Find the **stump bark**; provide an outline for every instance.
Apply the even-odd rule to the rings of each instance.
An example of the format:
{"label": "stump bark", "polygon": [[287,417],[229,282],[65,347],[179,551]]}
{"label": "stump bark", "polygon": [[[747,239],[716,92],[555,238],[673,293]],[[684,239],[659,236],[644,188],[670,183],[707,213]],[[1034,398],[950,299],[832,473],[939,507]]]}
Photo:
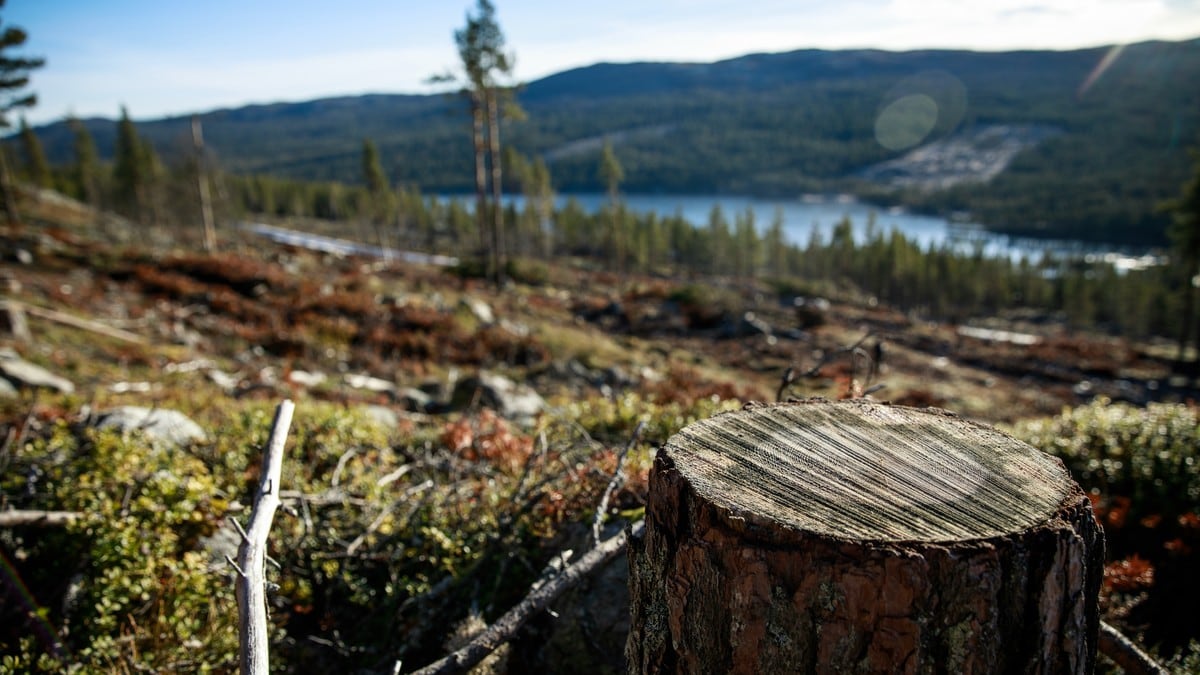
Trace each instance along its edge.
{"label": "stump bark", "polygon": [[1098,596],[1103,569],[1103,535],[1087,498],[1059,461],[994,429],[946,413],[862,402],[809,401],[748,408],[692,424],[671,438],[659,452],[651,472],[645,536],[630,547],[632,623],[627,649],[630,672],[755,673],[1083,673],[1093,670],[1099,627]]}

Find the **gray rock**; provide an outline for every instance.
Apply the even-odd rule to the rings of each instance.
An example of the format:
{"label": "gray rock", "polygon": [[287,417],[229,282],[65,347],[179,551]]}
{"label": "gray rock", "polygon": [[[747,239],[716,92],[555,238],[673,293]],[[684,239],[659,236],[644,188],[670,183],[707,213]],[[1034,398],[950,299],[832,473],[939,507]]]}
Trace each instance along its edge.
{"label": "gray rock", "polygon": [[487,325],[495,323],[495,315],[491,307],[484,301],[471,296],[463,296],[459,302],[459,306],[465,309],[481,323]]}
{"label": "gray rock", "polygon": [[327,377],[324,373],[318,371],[314,372],[310,372],[301,370],[293,370],[288,375],[289,382],[308,388],[317,387],[326,381]]}
{"label": "gray rock", "polygon": [[210,571],[218,572],[230,569],[226,557],[237,559],[241,541],[240,534],[227,518],[222,520],[222,524],[210,535],[201,537],[197,544],[197,548],[207,554],[209,561],[208,567]]}
{"label": "gray rock", "polygon": [[99,413],[94,419],[93,426],[99,429],[115,429],[124,434],[140,431],[148,438],[158,443],[174,446],[182,446],[195,442],[204,442],[207,438],[203,429],[188,417],[177,411],[166,409],[156,409],[133,406],[123,406]]}
{"label": "gray rock", "polygon": [[395,393],[397,387],[393,382],[365,374],[351,374],[349,373],[343,376],[345,383],[352,388],[361,389],[377,393]]}
{"label": "gray rock", "polygon": [[210,380],[224,391],[228,392],[232,392],[240,385],[241,381],[238,376],[228,374],[218,369],[213,368],[207,371],[207,375]]}
{"label": "gray rock", "polygon": [[461,410],[477,405],[493,409],[503,417],[518,421],[527,421],[542,412],[545,407],[545,401],[537,392],[527,386],[518,384],[510,379],[494,373],[481,372],[476,375],[466,377],[458,381],[451,396],[450,409]]}
{"label": "gray rock", "polygon": [[739,318],[730,317],[720,326],[717,332],[717,338],[734,338],[758,336],[770,336],[773,332],[771,326],[753,312],[747,311]]}
{"label": "gray rock", "polygon": [[379,405],[369,405],[362,407],[366,417],[374,422],[383,429],[390,432],[395,430],[399,424],[399,417],[395,411],[388,407]]}
{"label": "gray rock", "polygon": [[0,351],[0,376],[8,380],[13,385],[18,388],[39,387],[53,389],[62,393],[74,393],[75,387],[73,383],[42,368],[23,360],[13,352],[9,350]]}
{"label": "gray rock", "polygon": [[831,304],[828,300],[818,297],[809,298],[803,297],[798,297],[793,300],[793,305],[800,328],[805,329],[812,328],[823,325],[831,308]]}

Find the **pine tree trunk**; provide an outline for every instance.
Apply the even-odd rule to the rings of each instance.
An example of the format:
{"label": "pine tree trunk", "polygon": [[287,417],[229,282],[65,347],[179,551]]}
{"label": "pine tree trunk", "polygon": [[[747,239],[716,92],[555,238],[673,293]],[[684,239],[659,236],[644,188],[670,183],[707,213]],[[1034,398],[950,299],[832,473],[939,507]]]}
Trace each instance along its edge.
{"label": "pine tree trunk", "polygon": [[486,150],[484,128],[484,105],[481,92],[473,91],[471,97],[472,132],[475,166],[475,184],[476,200],[475,213],[480,243],[480,252],[483,257],[486,275],[491,278],[490,263],[488,236],[487,180],[486,161]]}
{"label": "pine tree trunk", "polygon": [[4,148],[0,148],[0,197],[5,213],[6,223],[11,226],[16,226],[20,224],[20,217],[12,179],[7,160],[7,153]]}
{"label": "pine tree trunk", "polygon": [[505,254],[505,242],[502,197],[502,174],[498,94],[495,87],[487,88],[487,106],[489,152],[491,160],[492,215],[492,245],[495,276],[494,280],[498,285],[504,277]]}
{"label": "pine tree trunk", "polygon": [[631,673],[1088,673],[1093,669],[1098,637],[1098,595],[1103,563],[1103,536],[1086,497],[1058,461],[995,430],[937,411],[850,402],[807,401],[801,403],[754,407],[695,423],[667,441],[652,469],[644,540],[630,543],[632,625],[627,650]]}
{"label": "pine tree trunk", "polygon": [[215,228],[207,170],[201,122],[198,116],[193,115],[191,122],[193,145],[196,161],[197,178],[202,220],[204,250],[208,253],[214,253],[217,247]]}

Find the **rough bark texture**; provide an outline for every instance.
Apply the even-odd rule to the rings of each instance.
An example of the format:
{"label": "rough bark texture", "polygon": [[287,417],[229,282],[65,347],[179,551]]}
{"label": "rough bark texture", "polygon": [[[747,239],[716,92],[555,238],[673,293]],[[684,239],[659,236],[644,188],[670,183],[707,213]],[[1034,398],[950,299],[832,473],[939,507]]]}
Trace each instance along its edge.
{"label": "rough bark texture", "polygon": [[1097,647],[1099,585],[1102,577],[1103,537],[1089,502],[1058,461],[988,427],[967,422],[946,413],[857,402],[810,402],[750,408],[693,424],[669,440],[652,467],[645,539],[630,542],[632,626],[626,650],[631,672],[980,673],[1076,673],[1092,671]]}

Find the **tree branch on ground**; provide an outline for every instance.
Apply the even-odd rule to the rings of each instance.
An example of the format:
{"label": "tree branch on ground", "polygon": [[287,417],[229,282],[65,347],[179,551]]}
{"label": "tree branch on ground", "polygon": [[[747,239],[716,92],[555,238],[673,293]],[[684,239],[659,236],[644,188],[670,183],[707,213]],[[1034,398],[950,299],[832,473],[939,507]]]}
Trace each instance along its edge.
{"label": "tree branch on ground", "polygon": [[1156,662],[1133,642],[1108,623],[1101,621],[1099,633],[1099,652],[1113,661],[1129,675],[1167,675],[1168,671]]}
{"label": "tree branch on ground", "polygon": [[266,449],[258,491],[250,518],[250,526],[239,548],[236,587],[239,613],[240,665],[242,675],[269,675],[268,639],[269,635],[266,599],[265,563],[268,536],[275,512],[280,503],[280,477],[285,445],[294,410],[293,402],[285,399],[277,408]]}
{"label": "tree branch on ground", "polygon": [[535,614],[545,609],[560,595],[590,574],[597,568],[626,549],[629,536],[638,537],[644,526],[644,521],[639,521],[628,529],[602,542],[560,574],[527,595],[522,601],[464,647],[432,664],[415,672],[415,675],[446,675],[466,672],[493,651],[513,638],[521,627]]}
{"label": "tree branch on ground", "polygon": [[84,515],[78,512],[64,511],[29,510],[0,511],[0,528],[7,528],[27,526],[44,527],[63,527]]}

